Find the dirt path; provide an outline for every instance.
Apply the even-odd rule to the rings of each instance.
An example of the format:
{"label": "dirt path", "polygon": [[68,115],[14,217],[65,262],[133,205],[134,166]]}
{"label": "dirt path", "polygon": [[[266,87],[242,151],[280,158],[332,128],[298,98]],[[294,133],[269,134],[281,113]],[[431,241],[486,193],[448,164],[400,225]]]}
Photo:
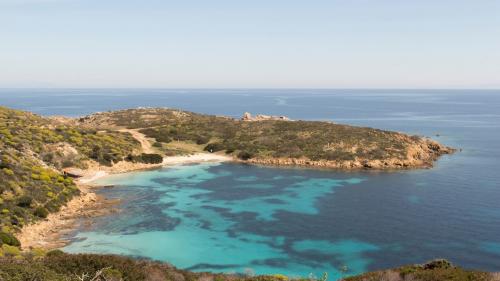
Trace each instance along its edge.
{"label": "dirt path", "polygon": [[142,152],[152,154],[150,153],[155,153],[155,151],[152,146],[151,143],[145,135],[141,133],[137,130],[133,129],[121,129],[120,132],[127,132],[131,134],[136,140],[140,142],[142,148]]}

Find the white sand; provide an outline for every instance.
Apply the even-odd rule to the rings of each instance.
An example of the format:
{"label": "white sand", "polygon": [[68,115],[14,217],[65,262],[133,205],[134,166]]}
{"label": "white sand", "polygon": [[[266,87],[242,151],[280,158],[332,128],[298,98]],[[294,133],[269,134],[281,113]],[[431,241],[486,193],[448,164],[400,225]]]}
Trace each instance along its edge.
{"label": "white sand", "polygon": [[230,161],[234,159],[228,156],[206,153],[198,153],[193,155],[164,157],[162,164],[154,164],[132,163],[123,161],[116,164],[112,167],[93,166],[85,171],[85,175],[76,181],[83,194],[74,198],[58,212],[50,214],[46,219],[33,224],[24,226],[21,231],[17,236],[22,243],[24,249],[35,248],[39,247],[49,249],[61,247],[67,244],[68,241],[64,240],[63,235],[72,230],[76,221],[79,217],[90,216],[95,216],[96,211],[94,210],[99,203],[97,195],[88,189],[93,181],[97,180],[110,174],[123,173],[137,170],[153,168],[172,165],[179,165],[189,163],[216,162]]}
{"label": "white sand", "polygon": [[105,171],[97,171],[94,173],[90,173],[81,178],[78,179],[78,182],[82,184],[86,184],[108,175],[109,174]]}
{"label": "white sand", "polygon": [[164,157],[162,164],[165,165],[175,165],[188,163],[211,162],[221,162],[234,160],[231,157],[222,155],[207,153],[199,153],[195,154],[186,156],[178,156]]}
{"label": "white sand", "polygon": [[158,164],[154,164],[134,163],[123,161],[117,163],[111,167],[105,167],[98,165],[91,167],[85,171],[85,175],[77,180],[77,183],[84,185],[92,185],[92,182],[111,174],[118,174],[141,170],[164,167],[164,166],[179,165],[191,163],[214,162],[222,162],[235,160],[229,156],[207,153],[197,153],[192,155],[180,156],[172,156],[164,157],[162,163]]}

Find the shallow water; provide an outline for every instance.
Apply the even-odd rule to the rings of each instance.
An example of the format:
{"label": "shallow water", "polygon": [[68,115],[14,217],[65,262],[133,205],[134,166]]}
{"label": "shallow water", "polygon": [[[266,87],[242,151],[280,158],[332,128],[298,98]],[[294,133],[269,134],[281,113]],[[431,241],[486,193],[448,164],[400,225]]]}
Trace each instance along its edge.
{"label": "shallow water", "polygon": [[332,120],[338,122],[375,127],[431,136],[442,143],[464,149],[459,153],[441,158],[434,169],[396,172],[348,172],[285,168],[267,168],[232,163],[179,166],[106,178],[102,182],[117,184],[115,188],[100,191],[107,197],[123,199],[120,213],[97,219],[93,227],[76,232],[76,241],[64,249],[73,252],[106,252],[148,257],[171,262],[178,267],[201,271],[275,273],[294,275],[320,274],[325,271],[338,277],[340,267],[347,266],[350,274],[411,263],[419,263],[432,258],[447,258],[464,267],[500,271],[500,175],[498,168],[500,153],[500,91],[469,91],[297,90],[222,91],[210,90],[183,91],[165,90],[0,90],[0,104],[36,111],[42,114],[82,115],[90,112],[137,106],[171,106],[199,112],[237,116],[244,112],[287,115],[294,119]]}

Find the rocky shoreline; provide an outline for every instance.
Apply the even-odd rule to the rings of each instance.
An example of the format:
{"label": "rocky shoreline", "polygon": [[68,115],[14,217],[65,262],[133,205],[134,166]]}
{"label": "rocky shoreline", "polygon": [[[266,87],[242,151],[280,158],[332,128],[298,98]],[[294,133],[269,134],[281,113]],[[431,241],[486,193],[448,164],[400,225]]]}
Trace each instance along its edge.
{"label": "rocky shoreline", "polygon": [[[73,199],[57,213],[52,213],[44,220],[24,227],[17,237],[21,242],[25,250],[36,248],[52,249],[63,247],[70,242],[66,236],[75,228],[79,219],[104,215],[112,211],[112,206],[117,203],[109,201],[93,192],[93,188],[99,188],[99,186],[93,185],[92,182],[107,175],[142,170],[152,169],[170,165],[192,163],[197,163],[209,161],[238,161],[234,158],[217,154],[199,153],[194,155],[165,157],[162,163],[156,164],[133,163],[122,161],[110,167],[101,166],[96,163],[90,163],[88,169],[82,171],[82,177],[76,181],[80,190],[81,194]],[[365,160],[339,161],[329,161],[325,160],[315,161],[308,159],[286,158],[253,158],[241,162],[253,164],[273,166],[296,166],[318,168],[353,170],[358,169],[375,169],[380,170],[420,168],[431,168],[435,160],[444,154],[450,154],[454,152],[453,148],[444,146],[432,140],[427,139],[409,149],[407,159]]]}
{"label": "rocky shoreline", "polygon": [[16,236],[23,246],[23,250],[27,251],[39,248],[47,250],[55,249],[63,247],[71,242],[68,236],[77,226],[80,219],[97,217],[108,214],[114,211],[113,206],[120,202],[116,201],[111,201],[101,196],[98,196],[94,191],[101,187],[92,183],[94,181],[107,175],[124,173],[157,168],[170,165],[207,162],[220,162],[233,160],[232,158],[215,154],[201,153],[191,155],[181,156],[165,157],[163,162],[159,164],[153,164],[133,163],[122,161],[110,167],[101,166],[94,163],[90,164],[88,169],[82,170],[83,176],[75,181],[80,191],[79,195],[73,198],[57,212],[49,214],[46,219],[24,226]]}
{"label": "rocky shoreline", "polygon": [[109,201],[86,188],[80,187],[82,193],[70,201],[56,213],[50,213],[45,220],[23,227],[17,237],[23,246],[23,250],[28,250],[40,248],[49,250],[63,247],[70,242],[67,236],[76,226],[79,219],[89,217],[95,217],[109,213],[114,202]]}
{"label": "rocky shoreline", "polygon": [[279,166],[296,166],[317,168],[338,169],[348,170],[365,169],[385,170],[406,169],[411,169],[430,168],[434,166],[434,163],[440,156],[454,153],[456,149],[442,145],[430,139],[425,139],[421,142],[414,145],[408,149],[407,158],[403,159],[392,158],[379,160],[373,160],[359,159],[340,161],[330,160],[319,160],[317,161],[304,158],[253,158],[243,161],[247,163],[262,165]]}

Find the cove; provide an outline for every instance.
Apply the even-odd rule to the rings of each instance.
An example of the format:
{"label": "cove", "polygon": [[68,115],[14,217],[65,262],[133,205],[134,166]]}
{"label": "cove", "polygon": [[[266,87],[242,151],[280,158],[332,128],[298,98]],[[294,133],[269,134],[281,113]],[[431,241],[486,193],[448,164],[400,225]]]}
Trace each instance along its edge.
{"label": "cove", "polygon": [[423,262],[437,258],[446,258],[458,264],[473,264],[485,268],[495,268],[500,257],[497,249],[499,225],[492,222],[498,219],[497,212],[475,204],[477,197],[461,195],[465,190],[456,185],[449,185],[448,167],[423,170],[390,172],[344,171],[265,167],[233,163],[202,163],[198,164],[165,167],[161,169],[110,176],[99,180],[98,184],[116,186],[110,189],[101,189],[97,192],[109,199],[121,199],[116,213],[92,219],[90,228],[85,222],[74,234],[72,242],[62,250],[73,253],[108,253],[148,258],[168,262],[179,268],[190,270],[230,273],[281,274],[292,276],[320,275],[327,271],[332,279],[373,270]]}
{"label": "cove", "polygon": [[[325,172],[288,169],[267,168],[237,164],[204,163],[195,165],[177,166],[156,170],[109,176],[97,183],[115,185],[114,189],[100,191],[108,198],[122,198],[118,213],[97,220],[90,230],[76,233],[75,241],[63,250],[74,253],[81,252],[110,253],[144,257],[169,262],[178,267],[198,271],[227,272],[254,272],[258,274],[270,274],[279,273],[296,276],[326,273],[340,276],[339,268],[346,265],[353,274],[365,271],[370,259],[364,254],[380,250],[377,245],[352,239],[310,240],[307,231],[314,231],[303,218],[296,215],[320,216],[319,200],[333,196],[339,188],[354,188],[364,180],[356,177],[335,178]],[[290,225],[305,228],[297,233]]]}

